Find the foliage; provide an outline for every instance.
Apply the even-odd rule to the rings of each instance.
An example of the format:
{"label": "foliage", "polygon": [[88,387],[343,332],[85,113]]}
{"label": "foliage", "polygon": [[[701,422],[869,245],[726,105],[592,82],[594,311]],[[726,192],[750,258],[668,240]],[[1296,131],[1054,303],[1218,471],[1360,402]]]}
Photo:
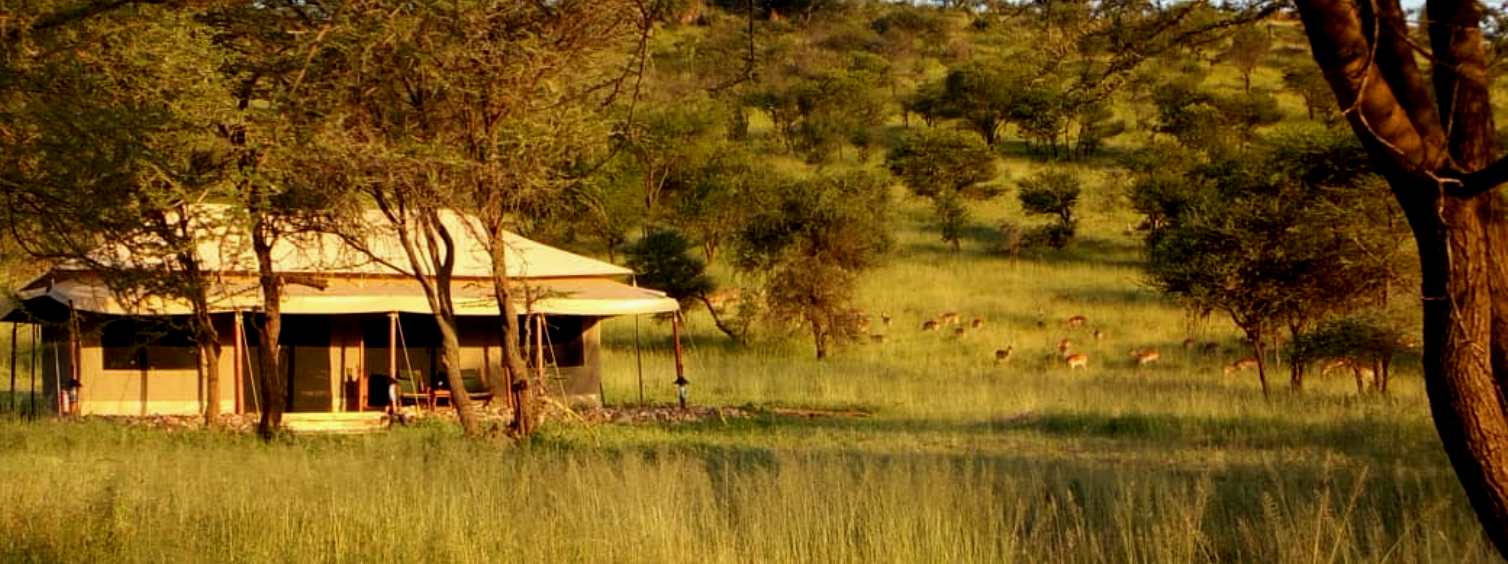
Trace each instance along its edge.
{"label": "foliage", "polygon": [[1339,118],[1339,113],[1335,107],[1334,95],[1318,67],[1309,60],[1303,60],[1288,66],[1283,73],[1283,85],[1289,91],[1298,95],[1303,101],[1309,119],[1317,119],[1329,124],[1335,123]]}
{"label": "foliage", "polygon": [[214,72],[223,59],[211,41],[211,34],[188,14],[160,7],[144,7],[139,11],[111,13],[56,32],[43,31],[19,41],[0,41],[0,135],[0,193],[5,199],[4,232],[34,261],[78,263],[96,271],[118,300],[133,309],[160,297],[188,303],[193,313],[186,322],[205,366],[205,419],[213,422],[220,408],[218,365],[220,338],[210,315],[211,302],[225,298],[212,273],[204,270],[205,252],[240,252],[223,234],[234,218],[198,203],[236,197],[235,152],[229,130],[241,121],[227,83]]}
{"label": "foliage", "polygon": [[1347,358],[1367,364],[1389,358],[1402,349],[1403,336],[1399,328],[1365,316],[1348,316],[1325,321],[1292,341],[1287,348],[1288,357],[1294,363],[1311,363],[1326,359]]}
{"label": "foliage", "polygon": [[854,172],[800,180],[787,180],[767,195],[736,236],[736,265],[741,272],[759,278],[771,312],[776,318],[798,320],[810,328],[818,359],[825,358],[831,341],[853,339],[857,334],[850,313],[859,274],[879,263],[892,244],[888,229],[889,199],[885,178],[868,173]]}
{"label": "foliage", "polygon": [[1193,82],[1180,80],[1162,84],[1153,91],[1153,99],[1158,111],[1156,132],[1170,134],[1183,145],[1216,155],[1237,150],[1254,139],[1258,127],[1274,124],[1282,119],[1282,113],[1272,95],[1257,91],[1228,96],[1210,91]]}
{"label": "foliage", "polygon": [[1257,25],[1247,25],[1237,29],[1231,38],[1231,42],[1224,54],[1224,58],[1237,68],[1242,75],[1244,90],[1249,93],[1251,89],[1251,75],[1267,56],[1272,46],[1272,41],[1269,30]]}
{"label": "foliage", "polygon": [[[882,70],[861,65],[849,68],[823,68],[797,72],[783,81],[770,83],[748,95],[746,103],[767,113],[774,123],[779,136],[787,148],[811,162],[825,162],[839,155],[844,144],[853,144],[863,153],[872,145],[874,137],[872,130],[882,125],[889,112],[883,94],[870,86],[884,80]],[[859,57],[860,64],[869,59]]]}
{"label": "foliage", "polygon": [[932,200],[941,230],[943,240],[957,250],[960,244],[961,232],[968,222],[968,210],[964,200],[985,200],[996,196],[999,191],[983,185],[995,174],[994,157],[988,147],[972,137],[957,131],[942,129],[926,129],[908,135],[891,150],[886,159],[889,170],[915,194]]}
{"label": "foliage", "polygon": [[[1227,313],[1257,347],[1281,324],[1287,324],[1294,333],[1327,316],[1385,296],[1386,287],[1398,279],[1401,237],[1396,219],[1391,230],[1377,229],[1373,217],[1360,217],[1351,211],[1370,202],[1375,208],[1380,197],[1355,144],[1330,132],[1295,130],[1272,136],[1259,151],[1197,167],[1184,175],[1182,187],[1174,176],[1152,176],[1137,184],[1135,199],[1156,229],[1147,237],[1148,272],[1154,286],[1200,312],[1219,311]],[[1378,215],[1396,214],[1383,205]]]}
{"label": "foliage", "polygon": [[1052,224],[1039,228],[1031,239],[1054,248],[1062,248],[1070,242],[1076,232],[1077,222],[1074,212],[1080,193],[1080,180],[1073,173],[1062,171],[1045,171],[1020,182],[1019,202],[1026,214],[1051,216],[1054,220]]}
{"label": "foliage", "polygon": [[626,265],[636,272],[638,282],[644,286],[662,291],[682,304],[683,309],[687,308],[692,300],[704,297],[715,289],[715,284],[706,271],[706,265],[702,260],[689,255],[691,243],[677,231],[660,229],[649,233],[626,249]]}

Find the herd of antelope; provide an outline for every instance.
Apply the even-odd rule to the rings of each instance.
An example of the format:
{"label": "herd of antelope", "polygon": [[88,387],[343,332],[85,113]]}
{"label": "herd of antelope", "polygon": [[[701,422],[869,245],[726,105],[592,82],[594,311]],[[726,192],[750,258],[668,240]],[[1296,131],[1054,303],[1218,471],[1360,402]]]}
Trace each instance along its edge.
{"label": "herd of antelope", "polygon": [[[1071,335],[1058,340],[1052,359],[1071,370],[1088,368],[1091,358],[1088,352],[1074,348],[1073,334],[1083,335],[1095,342],[1103,341],[1108,335],[1102,328],[1090,326],[1088,316],[1074,315],[1064,320],[1062,326]],[[923,332],[949,333],[956,338],[964,338],[986,325],[985,317],[966,317],[957,312],[947,311],[922,321],[919,329]],[[1187,338],[1181,343],[1185,355],[1217,356],[1230,351],[1221,347],[1218,343]],[[1322,375],[1345,368],[1354,374],[1359,383],[1372,378],[1370,369],[1345,358],[1333,360],[1323,367]],[[1162,354],[1156,347],[1132,348],[1128,353],[1129,364],[1138,368],[1157,363],[1162,359]],[[1222,366],[1222,375],[1232,377],[1256,368],[1258,363],[1255,357],[1245,356]],[[1014,344],[993,351],[993,360],[996,365],[1005,365],[1018,355]],[[858,315],[861,331],[869,334],[870,342],[881,343],[887,341],[884,333],[870,333],[869,317],[861,311]],[[894,317],[888,313],[882,313],[880,319],[884,327],[891,328]],[[1036,326],[1046,328],[1049,324],[1040,318]]]}

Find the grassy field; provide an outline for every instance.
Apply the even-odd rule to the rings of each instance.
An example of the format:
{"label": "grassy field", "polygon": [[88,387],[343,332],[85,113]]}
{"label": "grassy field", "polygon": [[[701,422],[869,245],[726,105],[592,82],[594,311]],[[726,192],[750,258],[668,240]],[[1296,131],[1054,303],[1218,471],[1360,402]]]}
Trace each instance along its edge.
{"label": "grassy field", "polygon": [[[975,207],[975,223],[960,253],[948,252],[930,225],[930,207],[898,192],[897,251],[888,264],[866,276],[860,300],[886,342],[849,345],[819,363],[802,334],[734,348],[699,310],[689,317],[687,366],[693,404],[746,407],[754,416],[677,424],[551,424],[524,444],[462,440],[454,428],[432,423],[362,437],[303,437],[264,444],[249,436],[205,431],[159,432],[98,421],[0,421],[0,561],[71,562],[249,561],[960,562],[1476,562],[1497,560],[1464,501],[1430,425],[1415,358],[1400,358],[1391,397],[1358,397],[1350,379],[1313,379],[1302,396],[1285,391],[1286,373],[1272,375],[1277,394],[1264,400],[1252,372],[1224,378],[1220,367],[1246,353],[1224,319],[1196,320],[1143,286],[1122,188],[1113,175],[1091,164],[1053,165],[1007,157],[1000,171],[1003,186],[1047,166],[1072,166],[1086,177],[1080,240],[1069,249],[1011,259],[989,254],[994,225],[1005,219],[1027,224],[1011,195]],[[617,319],[605,329],[605,399],[616,406],[639,401],[634,319]],[[660,405],[674,401],[668,324],[646,318],[639,321],[646,400]],[[985,323],[961,337],[919,331],[922,321],[948,310]],[[1087,370],[1069,371],[1052,354],[1064,337],[1092,359]],[[1162,362],[1137,369],[1127,352],[1150,347],[1162,351]],[[1217,354],[1186,352],[1180,344],[1187,337],[1221,344]],[[833,416],[795,417],[776,407],[835,412]],[[1016,354],[1007,365],[996,365],[993,351],[1011,346]],[[1062,321],[1077,314],[1089,318],[1085,327],[1070,330]],[[775,168],[805,170],[796,159],[774,158]],[[1225,69],[1212,78],[1233,89],[1236,77]],[[1263,68],[1258,83],[1276,84],[1276,70]],[[739,282],[718,265],[724,284]],[[769,124],[756,114],[755,135]]]}
{"label": "grassy field", "polygon": [[[732,348],[700,313],[693,315],[687,341],[693,402],[752,407],[755,417],[678,424],[551,425],[525,445],[460,440],[453,428],[432,424],[355,438],[310,437],[263,444],[248,436],[209,432],[162,433],[101,422],[0,422],[0,561],[621,561],[625,562],[904,561],[1203,562],[1490,561],[1492,556],[1434,440],[1414,362],[1405,358],[1392,398],[1357,397],[1349,380],[1316,380],[1302,396],[1281,392],[1266,402],[1251,373],[1225,379],[1218,368],[1239,354],[1234,334],[1222,320],[1194,321],[1140,285],[1135,246],[1110,188],[1098,186],[1086,197],[1085,239],[1065,252],[1009,259],[986,254],[988,229],[981,227],[960,254],[946,251],[927,226],[927,207],[902,200],[897,257],[868,278],[861,297],[868,312],[892,314],[886,343],[851,345],[820,364],[799,337]],[[638,401],[631,318],[608,325],[605,394],[611,404]],[[668,326],[645,318],[640,323],[648,400],[672,401]],[[961,338],[918,330],[922,320],[943,310],[985,319],[984,327]],[[1089,370],[1071,371],[1048,358],[1059,338],[1092,356]],[[1014,201],[1005,198],[977,210],[981,226],[1016,216]],[[773,406],[861,412],[866,416],[795,417],[769,411]],[[1186,336],[1220,342],[1232,351],[1208,356],[1182,351]],[[1157,347],[1164,361],[1137,370],[1126,352],[1133,347]],[[1017,353],[1008,365],[996,366],[992,352],[1011,344]],[[1089,317],[1085,328],[1070,330],[1061,322],[1072,314]]]}

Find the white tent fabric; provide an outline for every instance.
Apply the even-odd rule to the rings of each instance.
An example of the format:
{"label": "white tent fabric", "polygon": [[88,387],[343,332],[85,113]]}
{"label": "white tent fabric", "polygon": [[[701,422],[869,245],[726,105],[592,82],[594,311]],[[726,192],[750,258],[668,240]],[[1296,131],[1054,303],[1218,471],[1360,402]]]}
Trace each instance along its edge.
{"label": "white tent fabric", "polygon": [[[369,210],[364,222],[370,229],[356,247],[336,235],[314,234],[282,238],[273,249],[275,270],[327,282],[324,290],[288,284],[281,310],[289,314],[342,314],[395,312],[428,313],[432,310],[419,284],[413,280],[407,253],[387,219],[378,210]],[[519,312],[561,315],[610,316],[677,311],[677,302],[656,291],[625,285],[610,278],[631,276],[632,270],[556,248],[511,233],[504,233],[506,271],[522,290],[516,304]],[[215,235],[200,242],[198,252],[203,270],[216,273],[223,282],[210,292],[213,311],[260,310],[256,260],[244,235],[235,229],[227,206],[207,204],[189,208]],[[191,312],[185,301],[155,297],[121,301],[88,266],[64,263],[19,290],[15,297],[27,301],[45,297],[78,310],[117,315],[181,315]],[[457,315],[497,315],[497,308],[491,292],[492,262],[478,219],[458,212],[443,212],[441,219],[456,244],[453,299]],[[121,246],[106,246],[93,257],[100,262],[125,267],[153,267],[129,256]],[[20,303],[0,303],[0,319],[16,313]]]}
{"label": "white tent fabric", "polygon": [[[336,235],[320,233],[283,237],[273,247],[274,269],[283,273],[369,275],[408,274],[411,266],[397,233],[379,210],[368,210],[362,224],[368,229],[360,243],[367,248],[358,250]],[[542,278],[584,276],[626,276],[634,273],[629,269],[552,247],[506,231],[503,236],[508,275],[512,278]],[[230,212],[225,205],[205,204],[191,208],[216,235],[204,238],[197,246],[204,270],[225,273],[255,273],[258,268],[248,238],[233,227],[234,222],[224,220]],[[479,220],[470,215],[448,211],[441,214],[441,220],[454,240],[456,249],[454,277],[491,277],[492,263]],[[120,247],[105,247],[96,254],[95,259],[108,264],[131,265],[132,258]],[[61,265],[59,270],[88,270],[79,265]]]}
{"label": "white tent fabric", "polygon": [[[562,278],[529,281],[520,285],[522,295],[515,303],[519,312],[554,315],[611,316],[670,312],[678,309],[678,303],[660,292],[598,278]],[[302,286],[287,286],[282,306],[284,314],[349,314],[394,312],[427,314],[432,310],[419,284],[411,280],[385,279],[335,280],[324,290]],[[134,303],[121,302],[103,283],[82,278],[74,278],[18,292],[18,298],[27,301],[45,297],[78,310],[113,315],[185,315],[192,312],[187,301],[150,298]],[[498,310],[489,285],[481,281],[457,281],[453,286],[453,299],[457,316],[498,316]],[[210,305],[213,311],[256,310],[261,306],[256,286],[253,282],[223,286],[216,294],[222,296]]]}

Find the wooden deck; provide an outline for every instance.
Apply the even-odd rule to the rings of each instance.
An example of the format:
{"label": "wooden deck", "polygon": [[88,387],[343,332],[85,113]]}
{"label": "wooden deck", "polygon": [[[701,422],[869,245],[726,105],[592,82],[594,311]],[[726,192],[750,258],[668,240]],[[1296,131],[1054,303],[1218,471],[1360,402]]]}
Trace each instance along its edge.
{"label": "wooden deck", "polygon": [[296,434],[356,434],[382,431],[388,429],[389,423],[387,414],[382,412],[352,412],[314,413],[285,413],[283,417],[284,429]]}

